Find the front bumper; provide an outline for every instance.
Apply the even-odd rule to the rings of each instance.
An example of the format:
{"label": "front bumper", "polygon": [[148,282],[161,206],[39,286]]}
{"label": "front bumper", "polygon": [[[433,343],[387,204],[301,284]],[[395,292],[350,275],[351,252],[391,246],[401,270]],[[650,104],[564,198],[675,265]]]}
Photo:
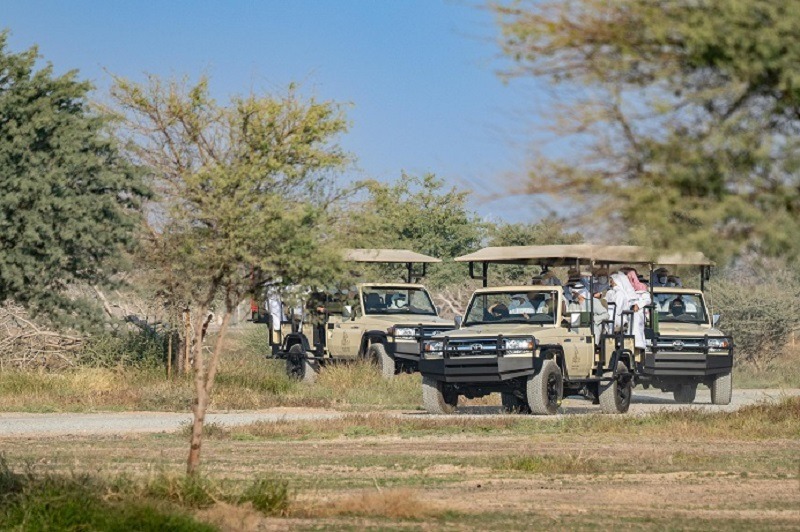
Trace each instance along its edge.
{"label": "front bumper", "polygon": [[518,377],[532,374],[534,370],[534,358],[532,354],[503,356],[491,355],[475,355],[452,357],[447,356],[438,358],[422,358],[419,362],[419,370],[422,374],[447,383],[498,383]]}
{"label": "front bumper", "polygon": [[709,337],[691,338],[660,337],[656,339],[652,348],[646,353],[642,371],[644,375],[656,377],[667,377],[692,376],[701,377],[727,373],[731,371],[733,366],[733,342],[731,338],[725,338],[729,343],[730,347],[723,349],[712,348],[708,346]]}
{"label": "front bumper", "polygon": [[420,360],[419,347],[419,342],[412,340],[397,340],[393,342],[386,342],[385,347],[387,352],[392,358],[414,362],[418,362]]}

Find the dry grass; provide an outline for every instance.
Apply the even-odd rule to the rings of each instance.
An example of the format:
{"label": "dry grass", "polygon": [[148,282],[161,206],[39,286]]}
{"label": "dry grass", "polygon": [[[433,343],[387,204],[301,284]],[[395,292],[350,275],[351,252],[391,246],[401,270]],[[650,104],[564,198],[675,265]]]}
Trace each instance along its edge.
{"label": "dry grass", "polygon": [[408,488],[395,488],[364,491],[348,494],[342,497],[324,501],[310,507],[305,505],[296,507],[291,514],[301,517],[325,517],[344,516],[377,517],[395,519],[411,520],[428,518],[440,515],[445,512],[443,508],[424,499],[418,491]]}
{"label": "dry grass", "polygon": [[[265,359],[266,345],[260,343],[260,328],[245,328],[232,334],[228,342],[212,396],[211,410],[238,410],[259,409],[282,406],[329,407],[349,409],[414,408],[419,404],[420,390],[419,376],[402,375],[390,381],[384,380],[374,368],[367,364],[327,367],[323,369],[315,385],[305,385],[291,381],[285,374],[283,361]],[[0,372],[0,410],[45,412],[62,411],[127,410],[189,411],[193,396],[193,385],[189,376],[167,380],[164,372],[154,369],[118,368],[114,369],[78,368],[58,372],[13,370]]]}
{"label": "dry grass", "polygon": [[566,417],[559,420],[537,418],[532,416],[465,418],[449,418],[398,416],[379,413],[351,414],[340,418],[309,421],[258,422],[221,431],[220,436],[242,439],[252,438],[275,439],[314,439],[353,438],[368,436],[438,436],[452,434],[469,434],[476,437],[503,434],[613,434],[635,436],[663,436],[673,438],[692,438],[701,437],[709,439],[756,440],[779,438],[800,438],[800,397],[788,397],[777,403],[765,403],[747,406],[733,412],[710,412],[686,408],[675,411],[663,411],[646,416],[630,417],[610,416],[599,414]]}

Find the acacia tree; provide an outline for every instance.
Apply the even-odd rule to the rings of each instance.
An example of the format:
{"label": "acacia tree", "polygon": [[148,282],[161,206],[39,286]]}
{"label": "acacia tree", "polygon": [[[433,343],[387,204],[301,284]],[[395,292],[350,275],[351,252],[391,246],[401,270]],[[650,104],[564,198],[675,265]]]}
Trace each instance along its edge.
{"label": "acacia tree", "polygon": [[[144,241],[145,257],[164,296],[183,305],[190,328],[186,340],[192,352],[195,389],[194,416],[187,470],[192,475],[199,465],[204,420],[230,320],[240,302],[269,280],[310,285],[324,283],[336,273],[340,260],[326,222],[328,206],[338,197],[331,177],[349,161],[335,142],[337,136],[347,125],[336,104],[302,99],[292,90],[280,97],[252,95],[235,99],[223,106],[211,99],[206,78],[194,84],[150,77],[145,85],[118,79],[112,90],[132,159],[149,169],[154,190],[159,194],[157,203],[151,205]],[[221,317],[210,358],[205,358],[204,341],[212,311]]]}
{"label": "acacia tree", "polygon": [[133,245],[141,199],[148,194],[135,169],[121,155],[113,138],[106,134],[107,117],[91,110],[88,97],[92,85],[77,80],[76,70],[56,77],[50,64],[36,70],[38,55],[36,47],[21,53],[12,53],[6,48],[7,32],[0,32],[0,303],[11,299],[57,324],[71,327],[92,325],[99,316],[89,302],[69,295],[66,290],[74,285],[104,283],[114,273],[125,250]]}
{"label": "acacia tree", "polygon": [[518,67],[508,74],[538,77],[557,89],[562,96],[552,123],[557,138],[571,137],[576,148],[560,157],[540,154],[531,175],[530,190],[585,200],[593,226],[603,221],[618,233],[660,247],[694,245],[721,259],[750,248],[758,252],[797,255],[800,250],[795,235],[800,226],[800,184],[797,170],[800,164],[800,81],[796,66],[800,60],[800,3],[796,0],[703,0],[685,3],[668,0],[568,0],[501,4],[495,8],[500,17],[504,49]]}

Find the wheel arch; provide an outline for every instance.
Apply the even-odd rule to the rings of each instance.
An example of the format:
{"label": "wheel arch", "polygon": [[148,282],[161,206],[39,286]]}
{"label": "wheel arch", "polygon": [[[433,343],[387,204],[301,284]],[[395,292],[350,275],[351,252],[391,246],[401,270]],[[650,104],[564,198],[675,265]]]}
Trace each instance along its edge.
{"label": "wheel arch", "polygon": [[302,346],[304,351],[311,351],[310,343],[304,334],[300,333],[291,333],[286,336],[284,343],[284,351],[287,352],[294,346],[298,344]]}
{"label": "wheel arch", "polygon": [[359,356],[366,356],[369,346],[374,343],[387,344],[387,334],[385,331],[375,330],[370,330],[363,333],[359,350]]}
{"label": "wheel arch", "polygon": [[538,373],[545,360],[554,360],[560,369],[565,379],[567,375],[567,370],[565,362],[563,347],[557,344],[546,344],[540,346],[540,356],[535,358],[535,369]]}

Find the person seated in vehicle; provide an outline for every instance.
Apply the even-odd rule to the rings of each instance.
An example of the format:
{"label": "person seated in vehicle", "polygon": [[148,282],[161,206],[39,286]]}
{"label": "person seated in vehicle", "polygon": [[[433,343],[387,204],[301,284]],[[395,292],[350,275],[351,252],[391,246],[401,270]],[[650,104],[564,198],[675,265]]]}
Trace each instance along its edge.
{"label": "person seated in vehicle", "polygon": [[407,308],[408,305],[406,295],[402,293],[396,293],[391,298],[391,303],[388,308],[391,310],[399,310]]}
{"label": "person seated in vehicle", "polygon": [[560,279],[550,270],[546,270],[537,275],[533,276],[531,284],[536,285],[553,286],[557,286],[561,287],[562,283]]}
{"label": "person seated in vehicle", "polygon": [[364,304],[366,312],[379,312],[385,310],[386,306],[383,300],[379,294],[374,292],[364,293]]}
{"label": "person seated in vehicle", "polygon": [[498,321],[505,318],[509,318],[509,308],[505,304],[501,303],[495,303],[490,306],[487,310],[487,317],[486,317],[488,321]]}
{"label": "person seated in vehicle", "polygon": [[660,267],[653,271],[651,278],[653,288],[654,287],[664,287],[668,286],[669,273],[667,268],[663,267]]}
{"label": "person seated in vehicle", "polygon": [[682,287],[682,282],[679,276],[669,276],[667,280],[667,282],[666,286],[669,287],[676,287],[678,288]]}
{"label": "person seated in vehicle", "polygon": [[516,294],[511,297],[511,301],[509,307],[509,313],[512,315],[516,315],[520,314],[525,315],[530,315],[535,313],[535,309],[525,294]]}
{"label": "person seated in vehicle", "polygon": [[567,308],[567,312],[589,312],[589,293],[585,286],[582,282],[575,282],[570,287],[570,292],[571,298]]}
{"label": "person seated in vehicle", "polygon": [[677,296],[670,304],[669,310],[673,317],[677,317],[686,314],[686,305],[681,296]]}
{"label": "person seated in vehicle", "polygon": [[526,296],[527,299],[533,310],[533,313],[538,314],[552,314],[552,307],[548,300],[547,294],[535,291],[531,291]]}

